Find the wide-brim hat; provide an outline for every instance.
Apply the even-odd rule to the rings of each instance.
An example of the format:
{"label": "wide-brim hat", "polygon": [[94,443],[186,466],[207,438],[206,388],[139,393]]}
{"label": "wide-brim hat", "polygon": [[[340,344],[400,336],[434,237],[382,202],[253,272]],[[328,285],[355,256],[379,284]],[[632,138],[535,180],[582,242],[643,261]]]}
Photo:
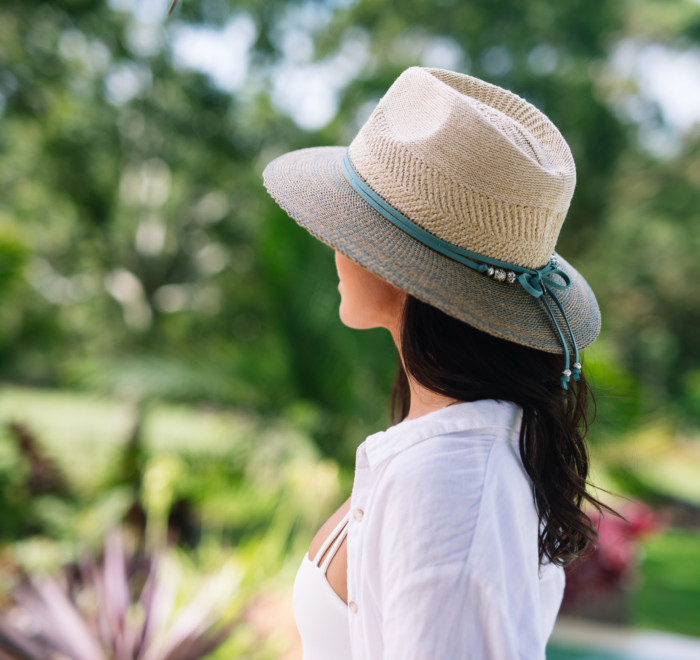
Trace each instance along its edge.
{"label": "wide-brim hat", "polygon": [[349,147],[318,147],[290,152],[270,162],[263,174],[266,190],[293,219],[320,240],[398,288],[489,334],[543,351],[565,353],[591,344],[600,331],[600,313],[594,294],[580,273],[553,250],[573,193],[576,172],[568,145],[551,121],[535,107],[513,93],[464,74],[414,67],[405,71],[390,88]]}

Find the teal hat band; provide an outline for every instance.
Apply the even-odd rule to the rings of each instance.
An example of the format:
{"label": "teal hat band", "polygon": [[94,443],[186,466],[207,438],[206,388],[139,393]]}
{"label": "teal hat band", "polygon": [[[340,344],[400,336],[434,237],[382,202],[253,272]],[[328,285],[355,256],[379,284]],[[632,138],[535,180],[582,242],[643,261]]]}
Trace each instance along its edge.
{"label": "teal hat band", "polygon": [[[346,150],[342,160],[342,171],[348,183],[366,202],[391,223],[422,244],[447,257],[497,281],[518,284],[534,298],[541,300],[551,320],[564,350],[565,366],[561,378],[561,385],[564,390],[568,389],[567,383],[573,375],[574,380],[579,380],[581,368],[578,347],[571,327],[555,291],[567,289],[571,283],[569,276],[560,269],[556,257],[552,257],[546,265],[539,269],[530,269],[475,253],[440,239],[411,221],[385,200],[364,182],[353,167]],[[548,297],[556,305],[564,321],[573,349],[573,364],[570,369],[570,348],[548,301]]]}

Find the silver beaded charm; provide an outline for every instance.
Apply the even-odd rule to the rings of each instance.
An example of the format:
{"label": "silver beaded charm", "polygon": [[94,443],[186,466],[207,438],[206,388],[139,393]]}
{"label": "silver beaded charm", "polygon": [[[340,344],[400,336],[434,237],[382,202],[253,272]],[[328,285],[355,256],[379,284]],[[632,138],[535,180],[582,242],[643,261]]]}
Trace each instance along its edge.
{"label": "silver beaded charm", "polygon": [[494,277],[495,270],[493,267],[489,266],[486,272],[487,275],[492,278]]}
{"label": "silver beaded charm", "polygon": [[501,282],[505,281],[507,276],[505,271],[501,269],[496,269],[493,278],[497,281]]}
{"label": "silver beaded charm", "polygon": [[582,367],[581,363],[577,362],[576,361],[573,365],[573,369],[578,370],[580,371]]}
{"label": "silver beaded charm", "polygon": [[507,274],[506,279],[508,283],[512,284],[516,282],[516,276],[515,272],[511,271],[508,271]]}
{"label": "silver beaded charm", "polygon": [[569,378],[572,374],[571,370],[567,369],[566,369],[562,371],[563,376],[564,376],[567,378]]}

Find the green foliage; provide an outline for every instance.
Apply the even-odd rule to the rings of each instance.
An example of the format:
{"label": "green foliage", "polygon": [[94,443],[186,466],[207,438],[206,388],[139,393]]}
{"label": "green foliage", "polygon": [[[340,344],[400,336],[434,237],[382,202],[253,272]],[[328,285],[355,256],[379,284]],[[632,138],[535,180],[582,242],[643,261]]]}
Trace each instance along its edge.
{"label": "green foliage", "polygon": [[20,242],[9,237],[0,236],[0,295],[5,295],[10,288],[18,278],[21,273],[21,268],[24,264],[26,257],[27,250]]}
{"label": "green foliage", "polygon": [[[694,274],[697,232],[693,230],[698,197],[694,142],[672,162],[641,155],[610,88],[609,55],[624,38],[686,39],[698,7],[688,2],[630,4],[599,0],[594,3],[504,2],[440,3],[418,0],[400,6],[368,0],[335,4],[290,2],[186,2],[165,25],[162,17],[126,0],[114,3],[58,2],[30,8],[26,3],[6,2],[0,12],[0,88],[4,129],[0,142],[0,188],[4,237],[0,242],[0,293],[7,302],[0,313],[0,378],[13,380],[244,406],[269,414],[306,401],[317,407],[313,436],[323,451],[350,463],[357,440],[386,422],[385,400],[396,355],[388,337],[378,332],[358,336],[339,325],[336,314],[337,296],[330,252],[299,229],[266,197],[258,173],[271,156],[303,145],[347,143],[373,103],[406,65],[439,63],[462,69],[517,91],[548,112],[570,142],[578,165],[579,186],[558,248],[580,260],[602,303],[611,362],[596,371],[630,375],[631,395],[642,406],[672,406],[690,417],[696,407],[683,374],[697,365]],[[235,18],[253,30],[245,75],[226,92],[209,77],[182,66],[174,45],[184,28],[221,30]],[[291,111],[276,96],[276,75],[293,64],[311,72],[320,65],[338,69],[338,109],[330,124],[314,133],[301,131],[285,114]]]}
{"label": "green foliage", "polygon": [[[12,503],[4,511],[3,524],[17,516],[34,520],[33,529],[14,529],[4,540],[11,541],[44,531],[52,538],[66,540],[77,538],[90,545],[96,544],[105,532],[129,515],[130,506],[138,505],[156,537],[177,522],[171,519],[178,502],[185,519],[179,533],[202,529],[219,536],[220,540],[243,549],[248,541],[258,544],[260,533],[279,526],[276,540],[285,539],[271,559],[277,568],[284,559],[287,543],[297,543],[298,534],[309,536],[330,512],[340,496],[340,474],[335,462],[321,460],[309,437],[308,426],[313,423],[313,410],[298,408],[287,411],[284,421],[263,419],[248,413],[235,413],[159,404],[136,408],[132,404],[83,395],[7,388],[0,395],[0,472],[11,486],[5,497]],[[31,426],[32,452],[17,447],[17,438],[8,430],[11,420],[34,420]],[[124,460],[137,444],[134,463]]]}
{"label": "green foliage", "polygon": [[[22,3],[6,3],[1,11],[4,120],[0,182],[8,225],[21,233],[32,252],[15,287],[11,319],[0,318],[1,374],[8,380],[138,391],[141,395],[225,402],[271,412],[300,401],[313,401],[321,410],[313,436],[324,451],[350,461],[357,439],[387,420],[383,400],[393,372],[394,351],[386,335],[356,337],[337,322],[335,280],[329,252],[293,225],[265,195],[258,176],[262,165],[275,153],[310,144],[347,142],[369,100],[377,98],[405,66],[443,59],[522,93],[552,115],[574,147],[581,182],[562,242],[564,250],[587,245],[608,219],[617,161],[628,145],[626,128],[596,91],[590,63],[602,61],[626,16],[617,3],[504,3],[444,3],[437,12],[433,2],[414,2],[400,6],[364,1],[337,6],[308,3],[239,3],[212,0],[184,4],[164,29],[160,17],[142,17],[136,4],[76,3],[54,3],[31,10]],[[292,58],[308,62],[285,42],[285,31],[296,31],[312,41],[313,62],[360,60],[341,89],[336,118],[317,134],[302,132],[278,110],[268,82]],[[251,20],[256,34],[248,58],[248,78],[228,94],[208,78],[180,67],[170,44],[187,24],[214,29],[227,24],[233,15]]]}
{"label": "green foliage", "polygon": [[26,467],[21,460],[17,450],[9,440],[9,433],[4,429],[0,433],[0,510],[4,511],[0,519],[0,539],[5,541],[13,539],[26,532],[31,526],[31,515],[25,508],[29,495],[24,486]]}
{"label": "green foliage", "polygon": [[[20,451],[13,433],[0,433],[0,502],[4,508],[0,523],[0,612],[8,612],[14,606],[9,595],[28,592],[21,575],[53,575],[71,565],[66,575],[74,576],[76,564],[86,570],[85,552],[99,553],[111,528],[125,526],[130,545],[146,548],[147,559],[167,541],[171,546],[157,571],[172,588],[160,598],[171,611],[159,637],[164,645],[201,613],[212,626],[220,616],[238,617],[234,633],[211,658],[241,657],[277,658],[275,639],[267,643],[243,617],[258,593],[299,562],[314,532],[341,500],[341,475],[336,462],[320,458],[306,430],[315,413],[304,405],[287,411],[285,423],[263,419],[248,413],[235,413],[151,403],[142,406],[84,395],[6,388],[0,395],[0,428],[6,430],[11,420],[35,420]],[[52,616],[75,610],[90,628],[100,603],[93,582],[68,581],[70,589],[48,607]],[[56,591],[65,580],[59,579],[31,592],[30,620],[38,624],[46,621],[45,588]],[[128,580],[135,604],[126,612],[128,627],[142,625],[144,609],[139,573]],[[208,607],[187,607],[197,593]],[[53,646],[69,643],[61,635],[45,642]],[[7,633],[0,615],[0,647]],[[204,580],[202,576],[215,573],[220,577]],[[109,617],[122,616],[110,610]]]}
{"label": "green foliage", "polygon": [[646,554],[644,566],[644,579],[634,603],[633,617],[636,625],[667,630],[693,636],[700,636],[700,627],[697,616],[697,604],[700,600],[700,577],[697,559],[700,552],[700,537],[697,532],[683,531],[671,531],[663,535],[653,537],[644,543]]}

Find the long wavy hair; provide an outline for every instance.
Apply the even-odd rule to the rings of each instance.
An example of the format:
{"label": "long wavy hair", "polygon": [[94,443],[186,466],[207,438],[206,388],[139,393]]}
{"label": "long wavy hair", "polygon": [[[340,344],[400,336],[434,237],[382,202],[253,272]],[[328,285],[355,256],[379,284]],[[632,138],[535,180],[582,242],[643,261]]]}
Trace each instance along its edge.
{"label": "long wavy hair", "polygon": [[566,391],[561,388],[560,377],[563,366],[563,355],[544,352],[495,337],[474,328],[409,295],[404,306],[401,340],[403,363],[399,360],[391,401],[393,422],[399,422],[407,416],[410,404],[410,393],[407,374],[427,389],[459,401],[490,399],[513,402],[523,409],[519,443],[520,457],[532,483],[539,520],[539,561],[565,565],[577,559],[589,544],[598,540],[590,518],[581,507],[586,503],[601,511],[615,512],[586,491],[589,461],[585,440],[594,406],[592,394],[584,376],[577,382],[572,382]]}

